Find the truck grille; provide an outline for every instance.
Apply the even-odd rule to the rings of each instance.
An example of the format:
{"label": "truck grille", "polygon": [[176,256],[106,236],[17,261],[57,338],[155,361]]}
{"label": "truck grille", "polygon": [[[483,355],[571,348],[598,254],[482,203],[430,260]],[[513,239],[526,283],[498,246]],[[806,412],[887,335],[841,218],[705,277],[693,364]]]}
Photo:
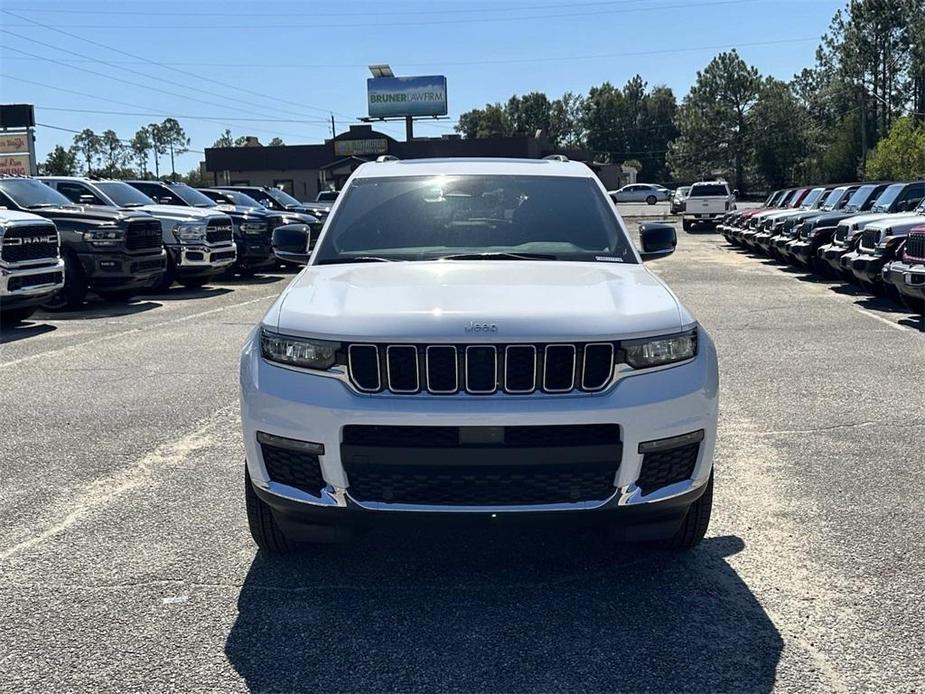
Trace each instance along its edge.
{"label": "truck grille", "polygon": [[348,372],[354,387],[365,392],[389,391],[400,394],[430,393],[447,395],[462,392],[479,395],[488,395],[500,392],[511,394],[527,394],[539,391],[550,393],[566,393],[577,390],[588,392],[603,390],[611,381],[617,351],[613,342],[580,344],[448,345],[394,345],[352,344],[347,347]]}
{"label": "truck grille", "polygon": [[866,229],[862,234],[859,247],[872,251],[875,249],[879,240],[880,232],[875,229]]}
{"label": "truck grille", "polygon": [[848,225],[838,225],[838,226],[833,238],[834,242],[839,245],[845,245],[847,239],[848,231]]}
{"label": "truck grille", "polygon": [[912,231],[907,238],[905,248],[905,260],[915,262],[925,262],[925,231]]}
{"label": "truck grille", "polygon": [[140,221],[133,221],[128,223],[126,238],[126,247],[130,250],[160,249],[162,245],[162,229],[160,221],[155,219]]}
{"label": "truck grille", "polygon": [[606,500],[615,492],[614,484],[622,452],[619,424],[592,425],[485,427],[452,427],[348,425],[344,427],[341,456],[348,479],[350,496],[356,501],[427,505],[478,506],[530,505]]}
{"label": "truck grille", "polygon": [[11,277],[8,281],[8,287],[9,291],[13,292],[28,288],[49,284],[59,284],[63,282],[63,272],[48,272],[37,274]]}
{"label": "truck grille", "polygon": [[55,260],[58,256],[58,236],[54,226],[50,224],[11,226],[7,228],[0,241],[0,259],[6,262],[13,263],[46,260]]}
{"label": "truck grille", "polygon": [[206,239],[208,243],[213,244],[225,242],[231,242],[233,237],[233,227],[229,220],[210,220],[208,224],[206,235]]}

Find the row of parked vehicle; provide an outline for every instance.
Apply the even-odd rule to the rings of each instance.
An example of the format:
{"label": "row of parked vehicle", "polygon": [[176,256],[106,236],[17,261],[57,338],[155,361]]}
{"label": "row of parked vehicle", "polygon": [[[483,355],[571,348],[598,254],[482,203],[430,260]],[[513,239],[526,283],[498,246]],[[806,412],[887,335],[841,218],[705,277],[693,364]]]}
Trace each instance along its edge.
{"label": "row of parked vehicle", "polygon": [[200,287],[222,275],[248,276],[277,267],[280,261],[305,262],[331,207],[331,202],[303,203],[279,189],[255,186],[235,186],[197,189],[184,184],[142,180],[119,181],[74,177],[0,177],[0,320],[5,324],[20,322],[42,307],[48,310],[66,310],[81,307],[89,291],[111,301],[125,301],[142,292],[163,292],[175,282],[187,287]]}
{"label": "row of parked vehicle", "polygon": [[919,314],[925,313],[925,180],[904,182],[870,182],[795,188],[776,191],[769,196],[762,207],[732,212],[724,216],[717,228],[730,243],[793,265],[807,268],[819,274],[841,278],[858,285],[875,294],[885,294]]}

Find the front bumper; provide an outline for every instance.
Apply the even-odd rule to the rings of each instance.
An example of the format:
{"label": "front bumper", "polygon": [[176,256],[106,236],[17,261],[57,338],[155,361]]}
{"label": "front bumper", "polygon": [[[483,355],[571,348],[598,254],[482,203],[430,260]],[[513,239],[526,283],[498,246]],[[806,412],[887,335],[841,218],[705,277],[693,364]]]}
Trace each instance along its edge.
{"label": "front bumper", "polygon": [[[604,511],[634,507],[654,509],[669,501],[686,497],[693,500],[711,476],[718,407],[718,377],[715,350],[708,336],[701,331],[700,353],[693,361],[648,373],[630,372],[601,393],[552,395],[429,395],[359,394],[340,379],[271,365],[261,359],[257,332],[248,341],[241,358],[241,416],[248,470],[256,490],[273,508],[289,514],[303,507],[308,515],[326,509],[337,511],[350,508],[379,512],[414,512],[488,514]],[[602,500],[536,505],[475,506],[398,504],[385,501],[358,501],[352,497],[341,451],[343,427],[354,424],[384,426],[412,426],[490,427],[619,424],[621,451],[610,495]],[[322,444],[325,452],[318,457],[325,486],[319,496],[270,480],[256,433]],[[691,477],[644,493],[637,485],[644,456],[638,452],[640,443],[683,435],[700,429],[704,432]]]}
{"label": "front bumper", "polygon": [[235,262],[237,255],[237,248],[232,242],[217,246],[205,245],[181,245],[170,248],[177,275],[181,277],[199,277],[216,275],[224,271]]}
{"label": "front bumper", "polygon": [[260,269],[269,267],[275,264],[275,260],[270,240],[259,236],[251,237],[245,235],[243,238],[236,238],[235,243],[237,254],[235,264],[239,267],[251,269]]}
{"label": "front bumper", "polygon": [[899,261],[894,261],[885,265],[882,271],[882,278],[884,282],[892,285],[902,294],[915,299],[925,299],[925,264],[910,264]]}
{"label": "front bumper", "polygon": [[826,263],[835,273],[840,273],[845,269],[842,264],[842,258],[850,251],[847,246],[832,243],[821,246],[818,250],[816,256],[822,261]]}
{"label": "front bumper", "polygon": [[0,267],[0,300],[5,308],[21,307],[23,308],[42,304],[64,285],[64,260],[58,259],[54,263],[26,268],[20,268]]}
{"label": "front bumper", "polygon": [[842,261],[845,268],[850,270],[853,275],[860,281],[875,284],[879,284],[882,279],[881,274],[885,264],[889,261],[885,257],[858,251],[854,251],[843,256]]}
{"label": "front bumper", "polygon": [[167,260],[166,251],[162,249],[155,253],[133,254],[118,252],[86,253],[77,255],[90,287],[114,290],[142,287],[148,284],[152,278],[165,272]]}

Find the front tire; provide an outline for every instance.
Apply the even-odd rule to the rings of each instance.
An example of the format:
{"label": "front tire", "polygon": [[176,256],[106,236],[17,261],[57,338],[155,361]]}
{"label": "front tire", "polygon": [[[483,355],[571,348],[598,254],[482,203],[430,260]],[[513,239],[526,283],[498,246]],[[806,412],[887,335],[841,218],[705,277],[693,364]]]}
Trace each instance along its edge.
{"label": "front tire", "polygon": [[692,220],[684,219],[682,219],[682,228],[685,232],[689,232],[692,228],[693,224]]}
{"label": "front tire", "polygon": [[77,309],[83,304],[88,289],[86,279],[79,261],[70,253],[65,253],[64,258],[64,286],[44,304],[43,308],[52,311],[61,311]]}
{"label": "front tire", "polygon": [[259,549],[270,554],[283,555],[294,553],[297,549],[297,545],[288,539],[277,524],[269,507],[257,495],[253,488],[251,479],[245,463],[245,503],[249,529],[252,537]]}
{"label": "front tire", "polygon": [[679,551],[689,550],[699,544],[705,536],[710,522],[712,508],[714,479],[712,470],[705,491],[690,507],[684,520],[674,536],[663,543],[663,547],[670,550]]}

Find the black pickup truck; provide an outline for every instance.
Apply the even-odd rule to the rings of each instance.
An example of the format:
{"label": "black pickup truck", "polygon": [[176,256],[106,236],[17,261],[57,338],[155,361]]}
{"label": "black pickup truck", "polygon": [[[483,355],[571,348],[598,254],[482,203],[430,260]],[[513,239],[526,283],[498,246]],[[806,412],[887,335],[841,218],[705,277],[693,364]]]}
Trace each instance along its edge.
{"label": "black pickup truck", "polygon": [[251,197],[269,209],[278,212],[289,211],[309,214],[314,216],[322,222],[326,220],[333,203],[328,201],[302,202],[279,188],[264,186],[252,186],[230,185],[228,186],[215,186],[224,190],[233,190],[241,192]]}
{"label": "black pickup truck", "polygon": [[166,255],[163,247],[161,223],[149,214],[142,212],[73,205],[70,200],[40,181],[30,178],[0,178],[0,205],[11,210],[34,213],[55,223],[60,237],[61,253],[65,268],[64,286],[45,306],[50,309],[69,309],[79,307],[90,289],[106,300],[128,300],[166,270]]}
{"label": "black pickup truck", "polygon": [[273,228],[282,224],[281,218],[277,215],[255,208],[221,204],[217,203],[194,188],[183,183],[168,183],[156,181],[128,180],[127,183],[162,205],[172,205],[202,209],[209,209],[226,214],[231,218],[233,225],[233,234],[237,255],[233,268],[240,275],[247,276],[275,265],[277,261],[273,254],[271,241]]}
{"label": "black pickup truck", "polygon": [[213,188],[200,188],[199,191],[217,203],[241,207],[254,207],[259,210],[264,211],[281,219],[283,225],[297,225],[306,226],[310,232],[309,251],[313,248],[320,234],[323,224],[319,218],[309,213],[286,210],[275,210],[271,211],[262,204],[249,195],[236,190]]}

